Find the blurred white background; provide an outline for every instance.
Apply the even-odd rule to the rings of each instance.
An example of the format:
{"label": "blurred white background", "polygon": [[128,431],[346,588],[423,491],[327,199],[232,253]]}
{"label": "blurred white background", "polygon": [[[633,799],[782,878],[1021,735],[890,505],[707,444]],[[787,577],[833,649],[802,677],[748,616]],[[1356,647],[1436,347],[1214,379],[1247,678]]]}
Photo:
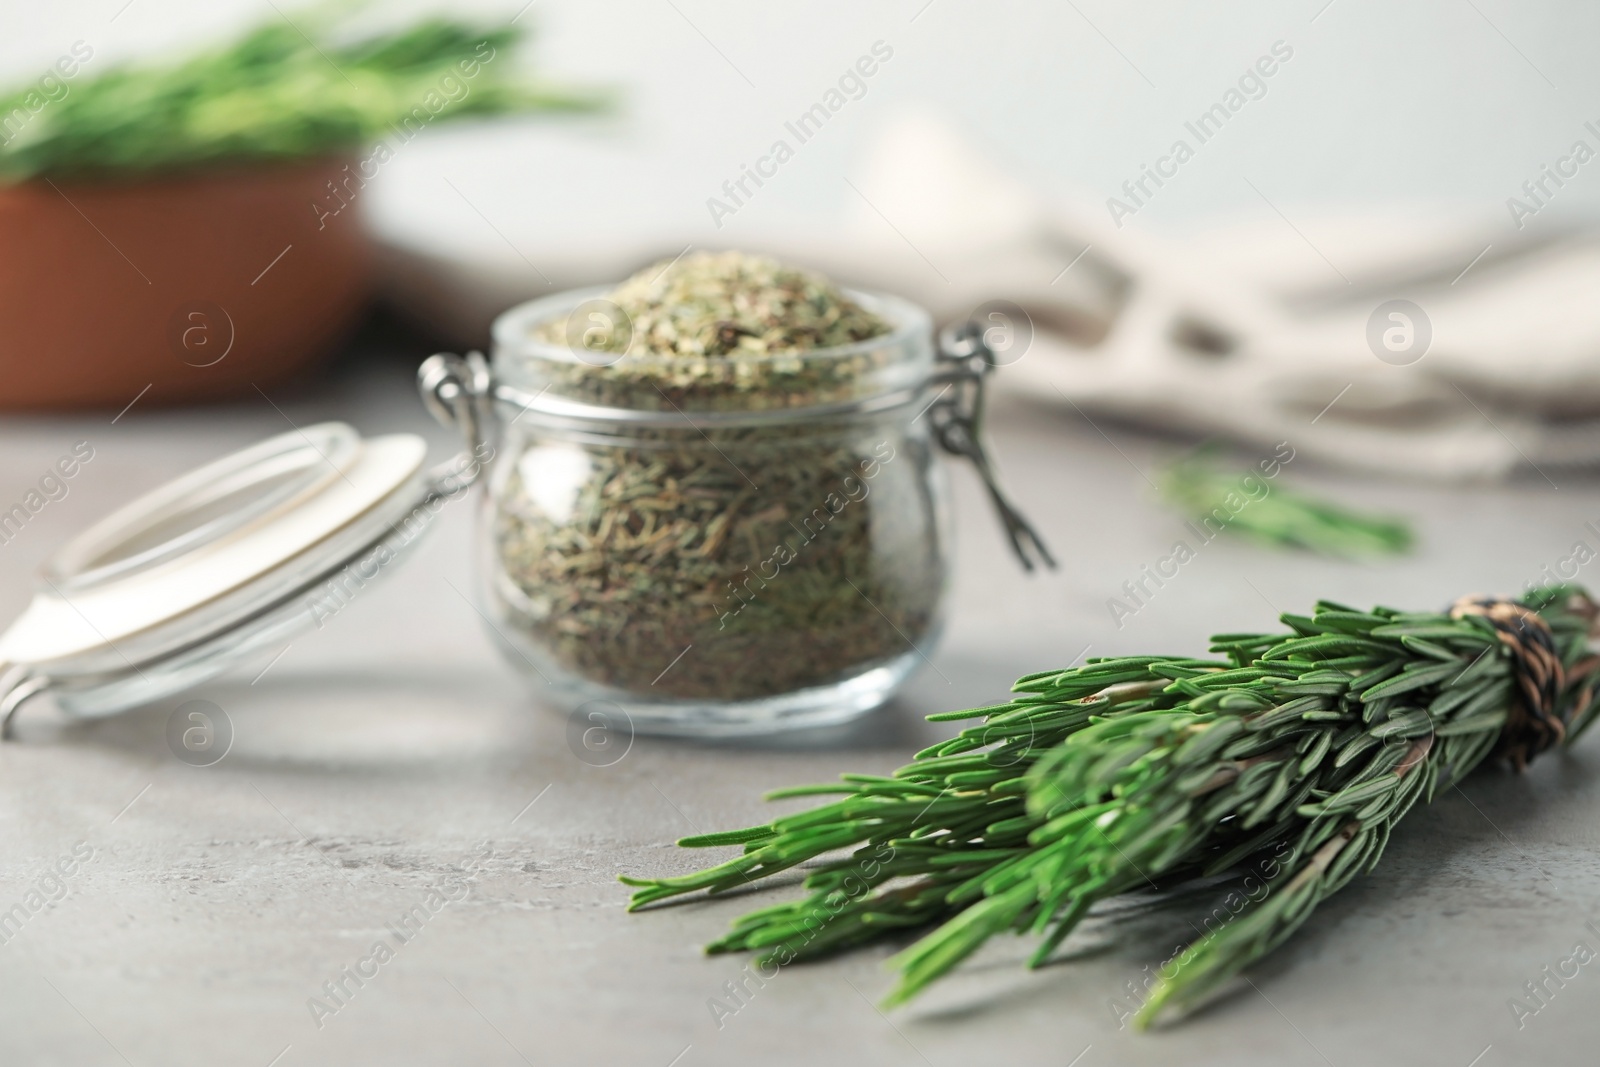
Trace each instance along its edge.
{"label": "blurred white background", "polygon": [[[1287,214],[1345,207],[1434,205],[1488,224],[1510,223],[1505,201],[1600,118],[1600,75],[1590,53],[1600,34],[1600,6],[1573,2],[1313,0],[1227,4],[921,0],[752,4],[723,0],[537,0],[521,15],[539,34],[528,58],[556,79],[618,88],[621,110],[609,120],[517,122],[515,130],[433,129],[385,169],[368,207],[381,231],[423,226],[433,240],[505,247],[468,205],[439,196],[444,173],[515,241],[645,226],[676,238],[711,231],[705,199],[756,157],[875,40],[894,47],[894,60],[718,236],[792,225],[852,209],[845,177],[886,122],[914,107],[941,113],[1002,164],[1044,190],[1102,201],[1156,158],[1276,40],[1295,50],[1262,99],[1253,101],[1128,225],[1165,230],[1265,208],[1245,177]],[[94,0],[25,6],[12,0],[0,40],[0,76],[29,81],[78,38],[95,48],[91,70],[137,56],[197,45],[269,16],[305,17],[302,4],[223,0]],[[1573,179],[1534,224],[1600,209],[1600,166]],[[449,12],[508,18],[523,4],[459,1]],[[377,4],[365,16],[398,20],[437,4]]]}

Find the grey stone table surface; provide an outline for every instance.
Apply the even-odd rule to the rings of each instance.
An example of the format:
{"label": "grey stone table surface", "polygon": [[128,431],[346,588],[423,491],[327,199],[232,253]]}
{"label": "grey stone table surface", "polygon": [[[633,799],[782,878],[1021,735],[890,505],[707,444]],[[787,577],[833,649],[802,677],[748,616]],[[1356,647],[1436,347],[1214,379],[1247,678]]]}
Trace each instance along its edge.
{"label": "grey stone table surface", "polygon": [[[1181,536],[1181,521],[1154,501],[1146,476],[1177,445],[1008,401],[993,422],[1007,479],[1063,559],[1059,573],[1026,577],[1009,560],[975,478],[956,470],[957,564],[948,630],[929,665],[891,706],[855,726],[777,741],[711,745],[639,738],[614,766],[589,766],[567,746],[567,724],[496,654],[470,603],[473,509],[452,503],[414,559],[283,652],[197,689],[235,724],[233,750],[207,769],[179,763],[164,740],[174,699],[110,720],[76,725],[31,707],[0,758],[0,1064],[295,1066],[315,1064],[598,1064],[659,1067],[741,1063],[1098,1064],[1594,1064],[1600,1029],[1600,963],[1570,964],[1577,944],[1600,948],[1600,738],[1518,776],[1487,770],[1408,817],[1377,872],[1350,885],[1235,995],[1179,1027],[1144,1036],[1119,1027],[1116,1006],[1183,938],[1184,916],[1094,920],[1068,945],[1070,960],[1029,974],[1024,940],[1001,939],[910,1009],[880,1014],[887,947],[791,968],[731,999],[745,961],[698,951],[752,900],[777,900],[794,888],[628,916],[617,874],[686,871],[697,858],[673,848],[679,835],[764,821],[763,789],[856,771],[886,772],[951,727],[929,726],[922,714],[994,700],[1018,674],[1097,653],[1202,650],[1206,632],[1259,628],[1318,597],[1428,607],[1470,591],[1515,590],[1596,536],[1600,483],[1561,471],[1491,487],[1442,487],[1369,479],[1291,464],[1283,479],[1415,518],[1422,543],[1411,557],[1367,565],[1323,560],[1218,538],[1118,628],[1105,602]],[[452,444],[414,401],[406,365],[357,364],[311,391],[208,408],[0,421],[0,506],[8,507],[80,439],[95,456],[0,552],[0,617],[22,610],[37,566],[60,540],[137,491],[294,423],[343,417],[365,431],[418,430],[441,456]],[[1509,1003],[1519,996],[1539,1010],[1518,1020]],[[1544,1001],[1527,1001],[1527,982],[1544,982]],[[342,975],[357,966],[375,974],[360,985]]]}

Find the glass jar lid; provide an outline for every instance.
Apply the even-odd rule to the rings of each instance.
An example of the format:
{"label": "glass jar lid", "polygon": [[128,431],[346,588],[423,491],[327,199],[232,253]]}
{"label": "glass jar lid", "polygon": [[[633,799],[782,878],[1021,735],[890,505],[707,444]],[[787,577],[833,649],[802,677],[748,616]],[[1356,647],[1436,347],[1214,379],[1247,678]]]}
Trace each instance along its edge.
{"label": "glass jar lid", "polygon": [[28,696],[50,689],[63,709],[78,715],[110,714],[189,687],[318,623],[313,603],[325,581],[366,558],[377,559],[361,580],[370,580],[420,534],[433,513],[424,506],[435,490],[422,468],[426,445],[417,435],[399,434],[364,439],[345,423],[329,422],[288,432],[204,465],[128,503],[64,544],[46,564],[32,602],[0,637],[0,714],[6,723]]}

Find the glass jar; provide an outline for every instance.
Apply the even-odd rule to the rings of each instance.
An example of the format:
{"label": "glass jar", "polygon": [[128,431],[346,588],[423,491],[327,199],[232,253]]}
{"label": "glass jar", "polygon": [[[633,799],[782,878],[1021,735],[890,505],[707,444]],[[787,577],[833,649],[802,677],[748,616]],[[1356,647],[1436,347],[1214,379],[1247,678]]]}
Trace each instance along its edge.
{"label": "glass jar", "polygon": [[537,340],[552,321],[608,330],[628,328],[619,309],[584,289],[514,307],[496,320],[491,368],[478,357],[436,356],[421,372],[424,392],[438,414],[462,426],[479,455],[492,446],[479,538],[481,591],[491,631],[512,662],[547,685],[543,697],[568,711],[591,704],[610,723],[619,712],[640,732],[716,735],[842,722],[879,706],[923,663],[939,633],[949,568],[945,475],[934,457],[935,442],[982,460],[974,421],[956,403],[982,374],[967,362],[936,358],[931,323],[925,311],[896,297],[848,294],[893,326],[889,334],[851,345],[783,355],[696,358],[623,355]]}

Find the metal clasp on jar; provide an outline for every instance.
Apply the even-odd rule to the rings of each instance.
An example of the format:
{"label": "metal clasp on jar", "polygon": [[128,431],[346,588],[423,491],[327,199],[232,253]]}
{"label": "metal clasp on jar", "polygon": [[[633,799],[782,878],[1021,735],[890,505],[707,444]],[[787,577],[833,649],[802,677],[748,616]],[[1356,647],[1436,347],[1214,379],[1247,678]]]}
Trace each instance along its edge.
{"label": "metal clasp on jar", "polygon": [[984,443],[983,424],[986,378],[996,365],[994,355],[984,341],[982,325],[974,320],[940,331],[937,370],[929,379],[928,387],[940,389],[927,412],[941,446],[951,454],[968,459],[979,472],[1019,563],[1030,572],[1036,566],[1029,550],[1049,568],[1056,569],[1056,561],[1039,535],[1000,488],[998,477]]}
{"label": "metal clasp on jar", "polygon": [[497,425],[493,408],[493,379],[487,360],[481,353],[474,351],[463,356],[452,353],[438,353],[425,360],[418,368],[418,388],[425,405],[438,423],[447,427],[454,426],[461,434],[467,451],[454,466],[449,496],[468,488],[481,477],[487,458],[495,453],[488,429]]}

